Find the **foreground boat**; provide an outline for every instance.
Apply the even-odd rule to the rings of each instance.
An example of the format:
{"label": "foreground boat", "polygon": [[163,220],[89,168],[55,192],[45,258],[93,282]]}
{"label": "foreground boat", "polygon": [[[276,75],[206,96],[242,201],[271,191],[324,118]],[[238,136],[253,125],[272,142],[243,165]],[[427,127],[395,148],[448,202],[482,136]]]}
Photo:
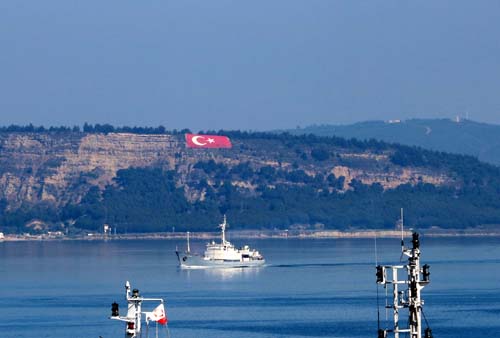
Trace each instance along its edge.
{"label": "foreground boat", "polygon": [[189,241],[189,231],[187,237],[187,249],[183,254],[176,250],[176,254],[179,262],[179,266],[183,269],[223,268],[259,267],[265,265],[265,259],[257,250],[253,249],[246,245],[238,249],[224,237],[227,226],[226,216],[224,216],[223,223],[218,226],[221,228],[221,242],[217,243],[213,241],[207,244],[205,252],[203,256],[198,254],[191,253]]}
{"label": "foreground boat", "polygon": [[[140,296],[138,288],[131,291],[130,283],[127,281],[125,286],[127,306],[127,316],[120,316],[118,303],[114,302],[111,309],[112,313],[110,319],[116,320],[126,323],[125,328],[125,338],[135,338],[142,337],[142,316],[144,315],[146,324],[145,337],[149,337],[150,322],[155,322],[155,337],[158,338],[160,332],[159,325],[165,328],[160,331],[164,331],[166,337],[170,337],[167,325],[167,319],[164,307],[164,300],[161,298],[145,298]],[[151,312],[142,312],[142,303],[147,301],[161,302]]]}

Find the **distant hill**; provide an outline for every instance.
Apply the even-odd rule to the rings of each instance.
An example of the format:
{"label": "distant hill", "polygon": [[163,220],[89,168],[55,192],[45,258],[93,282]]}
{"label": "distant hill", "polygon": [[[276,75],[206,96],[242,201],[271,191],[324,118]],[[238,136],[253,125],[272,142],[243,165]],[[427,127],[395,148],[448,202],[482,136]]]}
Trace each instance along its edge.
{"label": "distant hill", "polygon": [[394,229],[401,207],[405,208],[407,224],[414,227],[434,227],[462,229],[475,226],[500,224],[500,168],[479,161],[471,156],[450,154],[372,140],[364,141],[335,137],[226,131],[219,133],[229,136],[233,144],[232,149],[186,149],[184,133],[156,128],[120,128],[87,125],[85,129],[60,127],[46,129],[10,126],[0,130],[0,231],[6,233],[41,233],[49,231],[62,231],[69,234],[100,230],[106,222],[119,233],[171,231],[174,226],[177,231],[215,230],[223,214],[227,214],[233,229],[360,229],[378,228]]}
{"label": "distant hill", "polygon": [[387,122],[381,121],[372,121],[357,123],[349,125],[316,125],[287,131],[294,135],[311,133],[320,136],[334,136],[350,138],[367,139],[371,138],[387,142],[418,146],[428,149],[475,156],[482,161],[500,165],[500,125],[485,124],[463,119],[458,122],[447,119],[413,119],[409,120]]}

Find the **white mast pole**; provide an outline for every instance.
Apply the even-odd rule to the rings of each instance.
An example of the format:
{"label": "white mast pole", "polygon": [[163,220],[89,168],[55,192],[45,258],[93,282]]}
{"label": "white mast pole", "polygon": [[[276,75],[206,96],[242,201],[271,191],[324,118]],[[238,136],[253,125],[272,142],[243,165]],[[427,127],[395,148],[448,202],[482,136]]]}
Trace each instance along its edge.
{"label": "white mast pole", "polygon": [[223,223],[220,225],[222,230],[222,243],[225,244],[226,244],[225,234],[226,224],[226,216],[224,213]]}
{"label": "white mast pole", "polygon": [[399,338],[399,305],[398,300],[399,302],[398,296],[399,292],[398,287],[397,267],[392,267],[392,271],[393,279],[392,281],[393,285],[393,310],[394,336],[395,338]]}
{"label": "white mast pole", "polygon": [[420,251],[419,247],[420,245],[418,233],[414,233],[412,241],[413,246],[409,260],[408,269],[409,280],[408,280],[410,292],[409,303],[409,312],[410,332],[411,338],[422,338],[421,314],[423,302],[421,299],[421,289],[429,282],[420,280]]}

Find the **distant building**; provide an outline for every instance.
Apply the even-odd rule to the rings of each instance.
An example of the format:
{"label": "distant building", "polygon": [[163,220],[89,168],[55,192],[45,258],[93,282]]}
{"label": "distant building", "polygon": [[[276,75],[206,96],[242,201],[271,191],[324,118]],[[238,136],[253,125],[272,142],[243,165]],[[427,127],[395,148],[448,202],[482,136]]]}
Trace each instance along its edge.
{"label": "distant building", "polygon": [[392,120],[388,120],[387,123],[392,124],[402,123],[401,122],[401,120],[399,119],[390,119]]}
{"label": "distant building", "polygon": [[59,237],[64,236],[64,233],[61,231],[57,231],[53,232],[49,231],[47,232],[48,236],[55,237]]}
{"label": "distant building", "polygon": [[3,233],[1,231],[0,233],[0,240],[3,240],[5,238]]}

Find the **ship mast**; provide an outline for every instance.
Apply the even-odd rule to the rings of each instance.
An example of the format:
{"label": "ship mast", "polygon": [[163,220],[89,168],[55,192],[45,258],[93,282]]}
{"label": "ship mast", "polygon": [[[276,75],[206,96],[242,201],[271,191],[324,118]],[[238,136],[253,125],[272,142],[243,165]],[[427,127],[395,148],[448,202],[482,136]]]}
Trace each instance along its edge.
{"label": "ship mast", "polygon": [[[128,280],[125,285],[125,298],[127,302],[127,316],[120,316],[119,311],[119,306],[115,301],[112,305],[112,314],[110,318],[116,320],[121,321],[126,323],[125,332],[125,338],[136,338],[141,336],[141,329],[142,315],[148,313],[142,312],[142,303],[146,301],[159,301],[162,305],[165,301],[161,298],[145,298],[140,295],[138,289],[133,289],[131,292],[131,286]],[[158,336],[158,333],[155,335]]]}
{"label": "ship mast", "polygon": [[[393,300],[392,305],[386,305],[386,308],[393,309],[393,329],[378,329],[378,338],[384,338],[388,337],[388,333],[393,333],[394,338],[398,338],[403,334],[409,334],[409,338],[433,338],[431,328],[426,327],[424,336],[422,336],[422,307],[424,302],[421,298],[421,291],[430,281],[430,276],[429,265],[425,264],[421,269],[420,264],[420,242],[418,233],[412,233],[412,248],[408,249],[404,247],[404,243],[402,240],[402,254],[408,257],[408,265],[377,265],[376,270],[377,284],[383,285],[386,289],[388,285],[392,285],[393,293],[392,291]],[[400,313],[403,309],[408,311],[408,328],[400,328],[399,317]],[[398,271],[405,269],[407,273],[407,280],[398,280]],[[406,286],[405,290],[399,290],[400,284],[402,287]]]}
{"label": "ship mast", "polygon": [[226,241],[225,235],[225,231],[227,226],[226,215],[224,215],[223,221],[224,222],[219,225],[220,229],[221,227],[222,233],[222,243],[224,246],[227,242]]}

